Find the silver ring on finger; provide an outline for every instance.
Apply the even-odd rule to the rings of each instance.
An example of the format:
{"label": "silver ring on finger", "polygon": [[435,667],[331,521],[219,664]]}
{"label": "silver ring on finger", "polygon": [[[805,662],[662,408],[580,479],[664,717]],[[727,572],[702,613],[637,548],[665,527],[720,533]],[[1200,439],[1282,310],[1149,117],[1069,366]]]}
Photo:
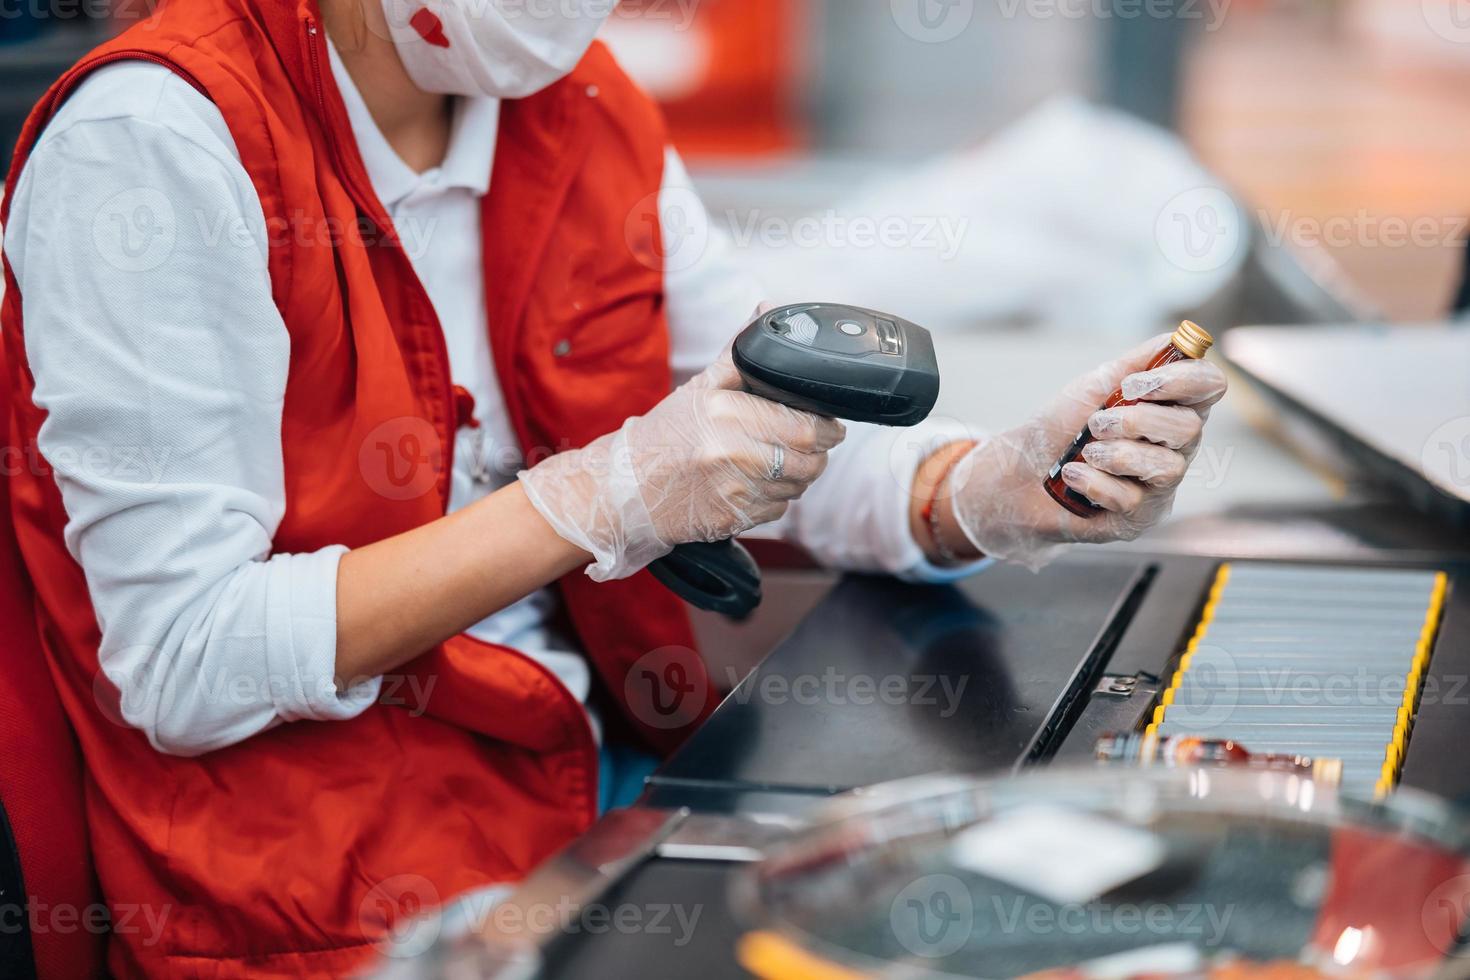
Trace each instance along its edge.
{"label": "silver ring on finger", "polygon": [[782,479],[784,475],[785,459],[785,451],[782,445],[778,444],[774,446],[774,455],[768,473],[769,480],[773,481],[778,481]]}

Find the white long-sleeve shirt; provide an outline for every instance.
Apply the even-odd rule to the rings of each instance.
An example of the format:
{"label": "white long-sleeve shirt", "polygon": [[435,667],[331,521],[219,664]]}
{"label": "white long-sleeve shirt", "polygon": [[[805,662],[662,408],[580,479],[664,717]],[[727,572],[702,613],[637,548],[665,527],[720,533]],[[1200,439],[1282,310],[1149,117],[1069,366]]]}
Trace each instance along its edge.
{"label": "white long-sleeve shirt", "polygon": [[[334,683],[338,546],[307,554],[271,554],[271,542],[286,508],[280,428],[291,341],[271,294],[266,226],[261,205],[219,109],[161,65],[127,62],[101,68],[79,87],[44,132],[17,186],[3,245],[23,291],[26,349],[38,406],[47,411],[38,446],[54,470],[68,516],[65,543],[84,569],[102,633],[100,666],[122,693],[122,716],[165,753],[195,754],[229,745],[286,720],[351,718],[378,698],[381,678],[339,692]],[[374,190],[392,217],[443,326],[454,380],[473,394],[479,426],[459,432],[449,508],[458,509],[511,482],[521,462],[494,371],[487,326],[478,200],[488,190],[500,107],[494,99],[459,99],[449,151],[442,165],[418,174],[393,153],[334,51],[331,64]],[[767,533],[785,536],[834,566],[937,580],[958,577],[929,566],[908,528],[909,490],[922,450],[965,435],[956,426],[935,424],[903,432],[853,424],[823,478]],[[666,229],[679,222],[666,279],[673,373],[680,382],[709,364],[762,299],[758,286],[739,272],[696,198],[680,160],[669,152],[661,203]],[[547,588],[503,609],[471,629],[476,638],[517,648],[544,663],[585,703],[592,677],[575,641],[554,627],[557,595]]]}

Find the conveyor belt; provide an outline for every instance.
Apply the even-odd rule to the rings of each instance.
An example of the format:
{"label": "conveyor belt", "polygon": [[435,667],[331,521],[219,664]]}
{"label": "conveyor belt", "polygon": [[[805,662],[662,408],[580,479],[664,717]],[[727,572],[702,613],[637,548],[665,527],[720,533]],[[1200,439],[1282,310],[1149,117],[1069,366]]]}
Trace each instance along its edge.
{"label": "conveyor belt", "polygon": [[1342,760],[1344,791],[1382,796],[1397,784],[1444,606],[1449,577],[1443,572],[1242,562],[1220,566],[1198,625],[1154,714],[1148,733],[1162,735],[1185,734],[1233,740],[1252,752],[1293,754]]}

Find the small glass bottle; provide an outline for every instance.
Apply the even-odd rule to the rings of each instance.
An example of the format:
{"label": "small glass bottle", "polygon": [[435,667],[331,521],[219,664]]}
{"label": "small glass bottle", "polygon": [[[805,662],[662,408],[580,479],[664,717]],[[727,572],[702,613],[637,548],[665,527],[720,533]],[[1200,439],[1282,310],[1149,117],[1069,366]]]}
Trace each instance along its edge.
{"label": "small glass bottle", "polygon": [[[1089,427],[1085,425],[1078,437],[1050,470],[1044,483],[1047,493],[1066,510],[1080,517],[1090,518],[1100,513],[1100,509],[1085,497],[1068,487],[1061,476],[1063,467],[1082,458],[1083,449],[1095,440]],[[1179,361],[1203,358],[1214,343],[1213,337],[1197,324],[1186,320],[1173,335],[1170,342],[1149,364],[1145,370],[1152,370]],[[1120,387],[1109,397],[1100,410],[1133,405],[1138,402],[1125,399]]]}
{"label": "small glass bottle", "polygon": [[1341,760],[1276,754],[1254,754],[1235,741],[1184,735],[1161,736],[1154,734],[1125,733],[1102,735],[1095,744],[1095,757],[1102,761],[1129,763],[1141,766],[1157,765],[1169,767],[1227,766],[1299,773],[1325,785],[1339,785],[1342,766]]}

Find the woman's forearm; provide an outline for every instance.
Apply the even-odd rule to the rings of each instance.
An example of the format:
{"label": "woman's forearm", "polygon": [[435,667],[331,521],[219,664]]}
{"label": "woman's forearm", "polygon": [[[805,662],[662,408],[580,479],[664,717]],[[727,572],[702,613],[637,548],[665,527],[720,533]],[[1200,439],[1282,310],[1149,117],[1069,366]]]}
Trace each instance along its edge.
{"label": "woman's forearm", "polygon": [[419,528],[352,551],[341,558],[337,583],[337,679],[340,686],[389,672],[490,615],[591,561],[591,557],[559,537],[530,503],[518,482],[468,507]]}
{"label": "woman's forearm", "polygon": [[[341,686],[389,672],[499,610],[589,563],[592,557],[559,537],[536,511],[517,482],[458,512],[416,529],[349,552],[340,561],[337,585],[337,679]],[[913,531],[932,560],[942,561],[927,523],[918,516],[923,502],[933,497],[934,483],[947,474],[947,454],[961,447],[942,448],[921,466],[914,486]],[[935,513],[950,548],[966,561],[978,557],[955,523],[950,503],[942,494]]]}

